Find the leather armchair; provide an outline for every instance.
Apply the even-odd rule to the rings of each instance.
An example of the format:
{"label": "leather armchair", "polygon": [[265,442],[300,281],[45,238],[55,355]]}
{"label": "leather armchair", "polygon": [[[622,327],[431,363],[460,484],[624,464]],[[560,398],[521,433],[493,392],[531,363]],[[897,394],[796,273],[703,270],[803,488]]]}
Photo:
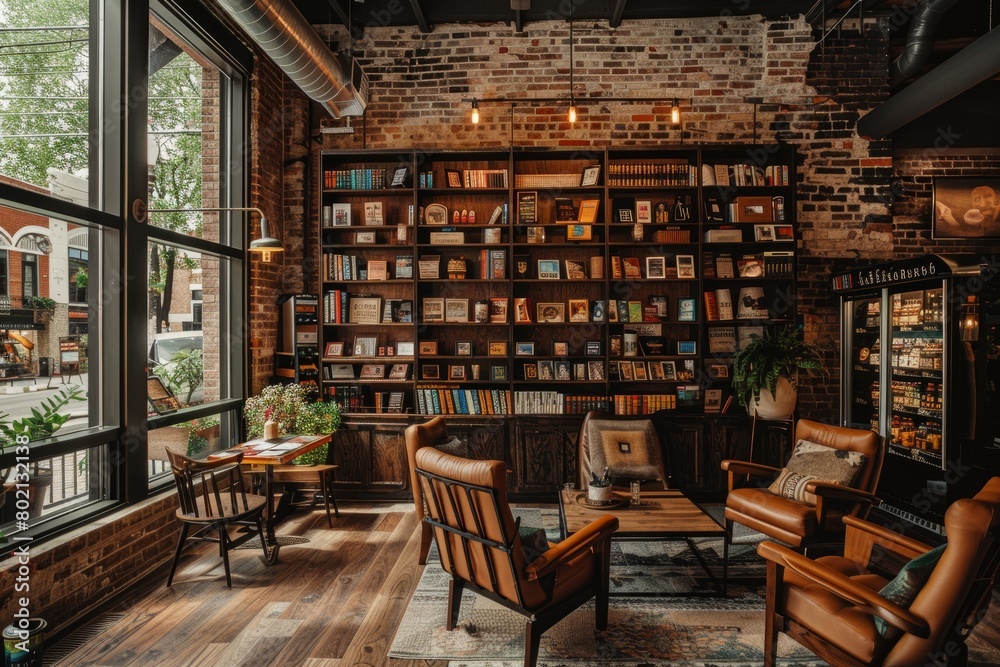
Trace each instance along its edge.
{"label": "leather armchair", "polygon": [[864,518],[877,499],[874,495],[882,467],[884,450],[880,436],[875,432],[827,425],[801,418],[796,424],[795,441],[803,440],[845,451],[861,452],[867,458],[851,487],[817,481],[809,482],[804,489],[817,497],[815,506],[771,493],[767,487],[781,471],[771,466],[736,460],[724,460],[720,466],[728,475],[728,493],[725,512],[726,530],[725,547],[726,553],[732,540],[732,523],[736,522],[794,547],[803,548],[810,545],[839,540],[844,530],[843,517],[848,516]]}
{"label": "leather armchair", "polygon": [[[775,665],[778,634],[783,632],[832,665],[913,667],[945,663],[944,656],[949,656],[948,665],[963,665],[968,658],[964,640],[988,607],[1000,560],[1000,477],[993,477],[973,499],[960,499],[951,505],[944,516],[948,542],[935,567],[907,609],[878,594],[893,574],[880,572],[887,562],[902,563],[931,549],[926,545],[854,517],[846,517],[846,538],[843,556],[824,556],[814,560],[782,546],[767,541],[758,545],[758,552],[767,562],[767,592],[765,634],[765,666]],[[885,638],[877,632],[875,618],[883,619],[889,625]]]}
{"label": "leather armchair", "polygon": [[601,442],[592,442],[592,436],[596,438],[604,431],[628,432],[633,450],[642,449],[646,451],[635,451],[635,457],[650,462],[647,466],[651,471],[655,470],[656,479],[644,482],[644,487],[663,489],[669,488],[669,474],[667,464],[667,454],[659,437],[657,428],[652,419],[639,415],[611,415],[596,411],[590,411],[585,416],[580,428],[577,445],[578,449],[578,488],[586,489],[591,477],[591,471],[599,476],[603,473],[603,465],[595,464],[594,449],[603,447]]}
{"label": "leather armchair", "polygon": [[583,529],[557,544],[550,544],[548,550],[529,563],[523,549],[518,527],[507,502],[505,462],[490,460],[472,460],[454,456],[430,446],[422,446],[412,452],[415,465],[412,469],[418,480],[426,513],[423,522],[432,528],[440,554],[442,568],[451,575],[446,629],[453,630],[458,620],[463,591],[466,587],[526,617],[525,667],[535,667],[541,633],[589,600],[596,597],[596,627],[603,630],[607,627],[610,548],[610,540],[618,525],[618,518],[604,514]]}
{"label": "leather armchair", "polygon": [[410,482],[416,513],[421,522],[420,526],[421,534],[421,539],[418,562],[421,566],[425,564],[433,536],[430,525],[422,521],[425,516],[425,506],[423,494],[417,473],[415,457],[417,451],[424,447],[442,444],[448,439],[447,426],[443,417],[435,417],[422,424],[412,424],[404,430],[404,437],[407,454]]}

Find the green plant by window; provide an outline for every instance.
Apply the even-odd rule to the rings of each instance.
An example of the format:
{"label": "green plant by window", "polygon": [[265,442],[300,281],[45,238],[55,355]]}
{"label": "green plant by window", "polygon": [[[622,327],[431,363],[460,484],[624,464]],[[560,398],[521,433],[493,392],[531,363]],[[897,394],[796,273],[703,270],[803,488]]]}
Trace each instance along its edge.
{"label": "green plant by window", "polygon": [[751,341],[735,354],[733,369],[733,380],[734,400],[740,405],[745,406],[750,405],[764,387],[774,395],[780,376],[792,381],[799,370],[822,371],[819,350],[802,339],[802,328],[798,326],[787,326],[774,335],[752,336]]}
{"label": "green plant by window", "polygon": [[71,414],[60,412],[72,401],[85,401],[84,391],[79,385],[60,389],[56,395],[41,402],[41,409],[31,408],[31,415],[11,422],[0,421],[0,438],[3,442],[3,447],[9,447],[15,443],[18,436],[27,436],[29,441],[33,441],[49,438],[65,424],[70,418]]}
{"label": "green plant by window", "polygon": [[24,307],[43,313],[50,313],[54,312],[56,305],[56,301],[52,298],[41,296],[30,296],[24,298],[23,303]]}
{"label": "green plant by window", "polygon": [[185,396],[184,403],[190,404],[194,391],[202,384],[204,367],[203,360],[203,351],[199,349],[192,349],[178,352],[172,355],[166,364],[156,366],[153,370],[153,374],[161,378],[174,395]]}
{"label": "green plant by window", "polygon": [[[339,406],[333,402],[311,402],[311,394],[306,388],[297,384],[267,386],[259,395],[247,399],[244,410],[248,438],[262,437],[264,429],[264,423],[269,420],[275,421],[281,434],[299,434],[310,435],[334,433],[342,422]],[[293,463],[308,465],[326,463],[328,446],[324,445],[297,458]]]}

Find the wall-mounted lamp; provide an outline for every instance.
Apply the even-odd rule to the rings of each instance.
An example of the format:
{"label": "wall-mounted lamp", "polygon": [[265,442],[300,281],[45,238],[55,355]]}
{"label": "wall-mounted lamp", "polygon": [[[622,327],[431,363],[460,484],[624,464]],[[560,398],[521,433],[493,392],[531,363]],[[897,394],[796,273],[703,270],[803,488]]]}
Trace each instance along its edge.
{"label": "wall-mounted lamp", "polygon": [[671,109],[671,123],[675,125],[680,124],[680,109],[679,104],[677,98],[674,98]]}
{"label": "wall-mounted lamp", "polygon": [[473,99],[471,103],[471,122],[474,124],[478,124],[480,121],[480,114],[477,100]]}
{"label": "wall-mounted lamp", "polygon": [[961,331],[961,341],[974,341],[978,340],[979,328],[979,321],[978,304],[975,295],[967,297],[966,303],[962,304],[961,311],[961,318],[959,323],[959,327]]}
{"label": "wall-mounted lamp", "polygon": [[262,210],[255,207],[221,207],[217,208],[169,208],[149,209],[150,214],[177,212],[183,213],[206,212],[230,212],[234,211],[255,212],[260,216],[260,237],[251,241],[248,249],[250,253],[260,255],[263,262],[270,262],[274,253],[282,253],[284,249],[280,241],[269,235],[268,230],[267,219]]}

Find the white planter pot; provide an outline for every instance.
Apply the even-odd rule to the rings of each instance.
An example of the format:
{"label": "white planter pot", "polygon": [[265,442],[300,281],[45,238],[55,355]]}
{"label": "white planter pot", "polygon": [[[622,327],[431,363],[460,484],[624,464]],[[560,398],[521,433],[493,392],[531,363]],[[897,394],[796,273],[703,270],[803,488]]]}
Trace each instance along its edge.
{"label": "white planter pot", "polygon": [[788,419],[794,412],[797,400],[797,391],[794,384],[782,376],[778,381],[776,389],[776,396],[772,396],[771,392],[766,388],[762,388],[752,407],[759,417],[766,419]]}

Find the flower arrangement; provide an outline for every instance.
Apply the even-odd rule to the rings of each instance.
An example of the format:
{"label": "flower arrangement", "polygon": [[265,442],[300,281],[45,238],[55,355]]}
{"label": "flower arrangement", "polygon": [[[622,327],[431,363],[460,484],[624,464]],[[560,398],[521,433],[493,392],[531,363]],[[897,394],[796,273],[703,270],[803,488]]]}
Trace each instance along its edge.
{"label": "flower arrangement", "polygon": [[[310,435],[334,433],[341,423],[340,407],[334,402],[310,402],[310,392],[305,388],[297,384],[267,386],[259,395],[247,399],[244,410],[248,438],[262,437],[264,433],[264,426],[267,421],[275,422],[281,435],[292,433]],[[309,465],[325,463],[329,446],[324,445],[295,459],[294,464]]]}

